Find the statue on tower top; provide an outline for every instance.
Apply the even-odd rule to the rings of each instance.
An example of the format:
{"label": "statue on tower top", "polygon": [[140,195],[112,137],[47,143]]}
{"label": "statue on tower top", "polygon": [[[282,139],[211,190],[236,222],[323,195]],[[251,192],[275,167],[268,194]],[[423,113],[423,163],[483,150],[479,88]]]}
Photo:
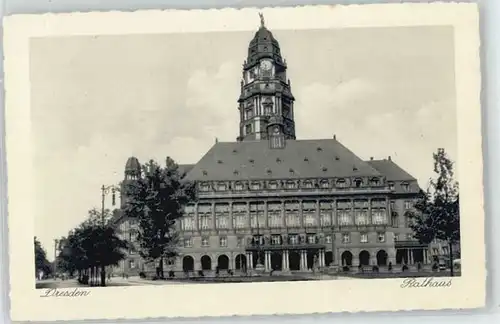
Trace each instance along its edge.
{"label": "statue on tower top", "polygon": [[265,27],[265,23],[263,13],[259,13],[260,20],[261,26],[261,27]]}

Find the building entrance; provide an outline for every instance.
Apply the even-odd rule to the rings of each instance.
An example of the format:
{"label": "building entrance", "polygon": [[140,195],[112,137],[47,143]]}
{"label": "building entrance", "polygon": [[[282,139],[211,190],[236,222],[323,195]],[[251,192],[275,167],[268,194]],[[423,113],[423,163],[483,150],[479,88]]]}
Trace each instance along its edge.
{"label": "building entrance", "polygon": [[278,270],[278,271],[282,270],[282,257],[283,259],[282,252],[280,251],[275,251],[271,253],[271,269],[274,270]]}
{"label": "building entrance", "polygon": [[291,271],[299,271],[300,269],[300,255],[298,252],[294,251],[290,251],[289,254],[289,267]]}

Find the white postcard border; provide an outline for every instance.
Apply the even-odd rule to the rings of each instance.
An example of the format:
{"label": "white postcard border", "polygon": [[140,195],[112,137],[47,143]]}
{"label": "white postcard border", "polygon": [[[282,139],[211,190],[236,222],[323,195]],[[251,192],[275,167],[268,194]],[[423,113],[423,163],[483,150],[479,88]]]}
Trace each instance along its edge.
{"label": "white postcard border", "polygon": [[[289,8],[153,11],[25,15],[8,16],[4,21],[6,93],[6,128],[9,210],[9,237],[11,317],[13,321],[53,321],[57,320],[177,317],[325,313],[329,312],[388,311],[427,309],[477,308],[485,305],[485,257],[480,89],[479,36],[477,5],[473,4],[408,4],[310,6]],[[443,25],[454,25],[458,137],[458,174],[461,190],[462,276],[453,278],[449,288],[400,288],[401,279],[318,281],[283,283],[216,284],[89,288],[91,295],[84,297],[60,298],[41,298],[42,291],[34,289],[33,249],[34,223],[32,206],[29,202],[35,199],[29,182],[36,170],[31,158],[29,58],[29,39],[35,37],[92,35],[169,33],[254,30],[258,11],[263,11],[271,29],[303,29]]]}

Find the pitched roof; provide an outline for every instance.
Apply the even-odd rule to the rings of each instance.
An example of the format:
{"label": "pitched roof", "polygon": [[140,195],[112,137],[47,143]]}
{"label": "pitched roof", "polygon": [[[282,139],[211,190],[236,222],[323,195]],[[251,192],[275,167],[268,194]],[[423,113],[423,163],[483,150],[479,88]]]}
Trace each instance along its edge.
{"label": "pitched roof", "polygon": [[178,171],[180,174],[187,173],[196,165],[194,164],[179,164],[178,167]]}
{"label": "pitched roof", "polygon": [[390,159],[385,159],[383,160],[373,160],[367,161],[371,166],[378,170],[381,174],[385,175],[386,179],[389,181],[412,181],[417,180]]}
{"label": "pitched roof", "polygon": [[268,141],[217,142],[189,172],[186,179],[192,181],[215,180],[278,179],[295,178],[341,177],[358,176],[381,176],[381,174],[369,164],[358,157],[335,139],[324,139],[320,140],[287,140],[285,147],[280,149],[270,149]]}

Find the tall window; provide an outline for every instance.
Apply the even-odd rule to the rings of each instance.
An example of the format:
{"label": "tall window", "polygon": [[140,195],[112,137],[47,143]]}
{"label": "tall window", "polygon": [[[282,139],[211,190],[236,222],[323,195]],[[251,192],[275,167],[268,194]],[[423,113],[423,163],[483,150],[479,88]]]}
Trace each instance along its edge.
{"label": "tall window", "polygon": [[199,228],[203,230],[209,229],[211,224],[210,223],[211,217],[207,215],[199,215]]}
{"label": "tall window", "polygon": [[247,135],[252,133],[252,126],[251,124],[247,124],[246,126],[245,124],[245,132]]}
{"label": "tall window", "polygon": [[368,211],[364,209],[359,209],[361,210],[355,210],[355,214],[356,222],[357,225],[367,225],[369,224],[368,217]]}
{"label": "tall window", "polygon": [[344,226],[351,225],[352,223],[351,216],[351,212],[348,210],[339,210],[338,213],[338,219],[339,225]]}
{"label": "tall window", "polygon": [[404,204],[404,208],[407,210],[412,208],[413,206],[413,205],[412,201],[405,201]]}
{"label": "tall window", "polygon": [[190,215],[182,218],[181,222],[181,226],[183,230],[193,230],[194,228],[194,217]]}
{"label": "tall window", "polygon": [[368,241],[368,234],[366,233],[360,233],[360,242],[363,243],[367,243]]}
{"label": "tall window", "polygon": [[294,245],[299,243],[298,235],[294,234],[290,235],[289,238],[290,244]]}
{"label": "tall window", "polygon": [[386,210],[381,208],[379,209],[373,209],[372,212],[373,223],[376,225],[384,225],[387,223],[386,220]]}
{"label": "tall window", "polygon": [[306,228],[307,227],[313,227],[317,225],[316,219],[316,215],[310,212],[309,212],[303,216],[306,218],[304,220]]}
{"label": "tall window", "polygon": [[326,235],[325,238],[325,243],[327,244],[331,244],[332,242],[332,236],[330,235]]}
{"label": "tall window", "polygon": [[227,229],[229,226],[228,227],[229,215],[225,213],[224,214],[220,214],[216,215],[216,225],[217,229]]}
{"label": "tall window", "polygon": [[314,244],[318,243],[316,241],[316,235],[314,234],[308,234],[307,236],[307,240],[308,244]]}
{"label": "tall window", "polygon": [[287,227],[300,227],[300,216],[298,212],[299,211],[291,211],[287,212],[287,217],[286,221],[287,223]]}
{"label": "tall window", "polygon": [[399,227],[399,218],[397,213],[393,213],[393,215],[391,217],[391,226],[394,227]]}
{"label": "tall window", "polygon": [[202,247],[208,247],[209,245],[209,238],[207,237],[202,237],[201,244]]}
{"label": "tall window", "polygon": [[232,205],[233,220],[234,228],[238,229],[247,228],[246,216],[247,214],[247,204],[236,203]]}
{"label": "tall window", "polygon": [[278,228],[282,226],[282,222],[281,213],[280,211],[270,211],[269,213],[268,211],[269,223],[269,227],[274,228]]}
{"label": "tall window", "polygon": [[227,247],[227,237],[225,236],[223,236],[219,238],[220,247]]}
{"label": "tall window", "polygon": [[348,233],[343,233],[342,236],[342,243],[349,243],[350,241],[350,234]]}

